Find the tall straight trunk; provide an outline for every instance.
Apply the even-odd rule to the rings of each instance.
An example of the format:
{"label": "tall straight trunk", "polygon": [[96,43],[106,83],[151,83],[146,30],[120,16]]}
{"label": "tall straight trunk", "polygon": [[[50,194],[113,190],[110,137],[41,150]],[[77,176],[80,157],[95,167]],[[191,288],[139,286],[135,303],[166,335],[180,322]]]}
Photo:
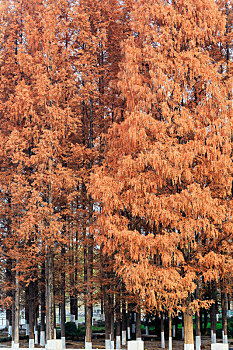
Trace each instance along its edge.
{"label": "tall straight trunk", "polygon": [[15,292],[15,307],[14,324],[14,347],[19,347],[19,317],[20,309],[19,311],[20,305],[19,306],[20,300],[20,295],[19,278],[19,273],[16,269],[15,278],[16,289]]}
{"label": "tall straight trunk", "polygon": [[[62,346],[64,350],[65,348],[65,326],[66,318],[65,301],[65,273],[64,270],[61,274],[61,301],[62,299],[61,306],[61,332]],[[61,252],[64,258],[65,253],[65,249],[66,248],[62,247],[62,251]]]}
{"label": "tall straight trunk", "polygon": [[187,308],[184,313],[184,350],[194,350],[194,345],[193,328],[193,318],[192,320],[193,315],[191,310],[187,307]]}
{"label": "tall straight trunk", "polygon": [[[8,286],[12,286],[12,261],[11,259],[7,259],[6,274],[7,283],[10,285]],[[12,335],[12,308],[7,308],[6,313],[6,317],[8,325],[8,336],[11,337]],[[12,289],[8,290],[6,294],[7,296],[8,297],[12,298],[13,296]],[[8,229],[9,231],[9,228]]]}
{"label": "tall straight trunk", "polygon": [[227,297],[226,299],[227,294],[224,292],[222,292],[221,295],[222,314],[222,335],[223,343],[226,344],[228,343],[227,334]]}
{"label": "tall straight trunk", "polygon": [[231,304],[230,293],[227,293],[227,299],[228,307],[228,311],[232,310],[231,309]]}
{"label": "tall straight trunk", "polygon": [[100,288],[101,290],[101,320],[102,322],[104,318],[103,314],[104,316],[104,303],[103,290],[103,286],[102,283]]}
{"label": "tall straight trunk", "polygon": [[[55,340],[56,338],[56,305],[54,301],[54,338]],[[55,301],[55,290],[54,292],[54,299]]]}
{"label": "tall straight trunk", "polygon": [[182,311],[182,340],[184,340],[184,314]]}
{"label": "tall straight trunk", "polygon": [[54,260],[53,253],[51,248],[48,248],[47,254],[46,257],[46,339],[49,340],[54,339]]}
{"label": "tall straight trunk", "polygon": [[165,348],[165,341],[164,326],[164,315],[165,314],[161,313],[161,348]]}
{"label": "tall straight trunk", "polygon": [[29,284],[29,348],[34,348],[35,343],[34,340],[34,318],[35,314],[34,301],[34,284],[31,280]]}
{"label": "tall straight trunk", "polygon": [[111,347],[111,321],[110,304],[110,298],[108,293],[107,286],[105,286],[104,289],[104,302],[105,320],[105,347],[106,349],[110,349]]}
{"label": "tall straight trunk", "polygon": [[25,289],[25,312],[26,328],[26,335],[29,336],[29,288],[28,285]]}
{"label": "tall straight trunk", "polygon": [[111,306],[110,310],[111,326],[111,349],[114,349],[115,348],[114,344],[115,340],[114,331],[114,295],[112,295],[111,298]]}
{"label": "tall straight trunk", "polygon": [[86,302],[87,300],[86,307],[86,323],[85,321],[86,327],[86,343],[85,348],[87,349],[91,349],[92,347],[92,298],[92,288],[91,284],[92,272],[93,246],[89,244],[87,248],[87,297]]}
{"label": "tall straight trunk", "polygon": [[[83,265],[84,271],[84,285],[87,286],[87,248],[85,243],[84,246],[84,252],[83,250],[84,258],[84,267]],[[86,320],[87,304],[87,287],[85,287],[84,292],[84,300],[85,316],[85,320]],[[85,232],[84,234],[84,238],[83,238],[85,242],[86,236]]]}
{"label": "tall straight trunk", "polygon": [[[45,270],[45,281],[46,309],[46,341],[54,339],[54,257],[53,248],[49,246],[46,247]],[[48,205],[52,205],[52,203],[51,182],[49,182],[48,187],[48,195],[47,202],[48,200]],[[49,174],[51,174],[52,164],[52,160],[50,156],[48,163],[48,168]],[[51,86],[53,84],[52,79],[52,75],[50,75]],[[50,100],[50,105],[52,108],[52,100]],[[50,130],[52,130],[52,125],[50,125]],[[52,66],[52,63],[49,68],[50,70]],[[48,58],[52,61],[52,57]]]}
{"label": "tall straight trunk", "polygon": [[169,350],[172,350],[172,318],[170,314],[168,319],[169,323]]}
{"label": "tall straight trunk", "polygon": [[46,311],[45,292],[45,263],[43,263],[41,267],[41,288],[40,292],[41,306],[41,318],[40,337],[40,346],[44,347],[45,345],[45,317]]}
{"label": "tall straight trunk", "polygon": [[[197,311],[195,314],[195,318],[196,332],[195,336],[196,350],[200,350],[201,346],[201,340],[200,323],[200,315]],[[200,297],[200,281],[198,277],[197,282],[196,295],[196,299],[199,299]]]}
{"label": "tall straight trunk", "polygon": [[[14,343],[15,329],[15,305],[13,302],[12,307],[12,347],[14,347]],[[14,293],[12,293],[12,294],[15,299]]]}
{"label": "tall straight trunk", "polygon": [[216,311],[215,304],[216,303],[212,304],[210,309],[211,325],[211,343],[216,343]]}
{"label": "tall straight trunk", "polygon": [[141,312],[140,308],[139,308],[136,314],[136,340],[141,340]]}
{"label": "tall straight trunk", "polygon": [[78,264],[78,250],[79,240],[78,229],[76,233],[76,237],[75,248],[76,246],[75,253],[75,263],[74,280],[75,286],[74,305],[75,321],[77,328],[78,326],[78,298],[77,294],[78,278],[78,272],[77,268]]}
{"label": "tall straight trunk", "polygon": [[204,309],[204,325],[203,334],[206,335],[207,335],[207,330],[208,318],[208,314],[207,309]]}
{"label": "tall straight trunk", "polygon": [[200,350],[201,344],[201,338],[200,323],[200,313],[199,315],[196,311],[195,315],[195,319],[196,331],[196,350]]}
{"label": "tall straight trunk", "polygon": [[121,349],[121,319],[120,302],[119,297],[120,296],[116,297],[116,349]]}
{"label": "tall straight trunk", "polygon": [[127,337],[126,333],[127,331],[127,322],[126,307],[126,303],[124,297],[124,295],[122,295],[122,345],[126,345],[126,341]]}
{"label": "tall straight trunk", "polygon": [[6,318],[8,325],[8,336],[11,337],[12,335],[12,308],[8,308],[6,311]]}
{"label": "tall straight trunk", "polygon": [[88,305],[86,308],[86,323],[85,321],[86,325],[86,343],[91,343],[92,339],[91,334],[92,336],[92,310],[91,305]]}
{"label": "tall straight trunk", "polygon": [[131,326],[132,338],[135,339],[136,337],[136,314],[133,309],[134,309],[135,305],[136,304],[130,304],[130,308],[131,312],[130,311]]}
{"label": "tall straight trunk", "polygon": [[172,333],[172,337],[175,338],[176,336],[176,331],[178,320],[177,316],[176,318],[175,316],[173,319]]}
{"label": "tall straight trunk", "polygon": [[34,329],[35,341],[35,345],[39,344],[38,343],[38,316],[39,308],[37,303],[35,310],[35,314],[34,321],[35,319]]}
{"label": "tall straight trunk", "polygon": [[127,305],[127,316],[126,314],[127,318],[127,339],[130,340],[131,340],[131,330],[130,323],[130,319],[129,302]]}
{"label": "tall straight trunk", "polygon": [[203,308],[201,308],[200,311],[200,335],[204,334],[203,333]]}
{"label": "tall straight trunk", "polygon": [[34,284],[34,336],[36,346],[38,343],[38,325],[39,307],[39,302],[38,297],[39,293],[38,286],[38,275]]}
{"label": "tall straight trunk", "polygon": [[70,322],[75,322],[75,312],[76,314],[75,305],[75,295],[74,297],[75,289],[74,271],[74,247],[73,236],[72,239],[70,249],[71,253],[70,254],[70,267],[71,265],[70,282],[71,289],[70,298]]}
{"label": "tall straight trunk", "polygon": [[[74,323],[77,318],[77,299],[72,293],[70,296],[70,311],[71,317],[70,321]],[[72,279],[72,284],[70,285],[74,286],[74,279]],[[74,293],[74,291],[71,292]]]}

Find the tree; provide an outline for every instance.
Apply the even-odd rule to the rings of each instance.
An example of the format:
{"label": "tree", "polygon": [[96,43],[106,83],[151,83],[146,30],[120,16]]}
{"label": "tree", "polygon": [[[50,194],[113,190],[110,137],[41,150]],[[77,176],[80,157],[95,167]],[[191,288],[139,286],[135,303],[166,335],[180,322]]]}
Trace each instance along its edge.
{"label": "tree", "polygon": [[[107,254],[114,254],[114,261],[117,272],[124,279],[127,289],[139,294],[149,310],[154,306],[158,313],[167,310],[172,313],[179,308],[184,311],[185,335],[185,345],[193,347],[192,314],[202,306],[208,307],[210,303],[193,298],[200,277],[211,281],[217,279],[221,258],[216,250],[221,241],[215,240],[217,236],[227,237],[231,236],[229,212],[227,199],[231,192],[231,138],[229,127],[232,123],[231,116],[225,103],[227,91],[223,82],[219,61],[213,58],[212,47],[220,45],[224,31],[225,17],[219,10],[215,1],[185,1],[150,2],[136,1],[132,11],[132,33],[123,44],[124,55],[118,85],[126,102],[123,121],[114,124],[106,137],[105,154],[103,165],[97,168],[93,176],[90,191],[101,208],[96,233]],[[207,276],[207,266],[212,268],[212,273]],[[229,257],[228,262],[231,267],[232,261]]]}

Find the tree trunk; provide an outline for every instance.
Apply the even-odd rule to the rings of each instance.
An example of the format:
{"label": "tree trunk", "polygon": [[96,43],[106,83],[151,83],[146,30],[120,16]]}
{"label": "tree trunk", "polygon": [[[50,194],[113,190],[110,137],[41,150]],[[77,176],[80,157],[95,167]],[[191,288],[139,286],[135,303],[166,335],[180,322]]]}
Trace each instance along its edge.
{"label": "tree trunk", "polygon": [[195,315],[196,332],[196,338],[195,336],[196,344],[196,350],[200,350],[201,344],[201,339],[200,324],[200,315],[198,315],[197,311]]}
{"label": "tree trunk", "polygon": [[207,309],[204,309],[204,333],[205,337],[207,334],[207,330],[208,316]]}
{"label": "tree trunk", "polygon": [[131,334],[130,319],[130,313],[129,308],[129,304],[128,302],[127,316],[126,314],[127,318],[127,339],[130,340],[131,340]]}
{"label": "tree trunk", "polygon": [[223,292],[221,294],[222,315],[222,335],[223,343],[226,344],[228,343],[227,334],[227,301],[226,294],[227,293]]}
{"label": "tree trunk", "polygon": [[[12,286],[12,261],[11,259],[7,259],[6,276],[7,284],[8,282],[9,286]],[[8,336],[11,337],[12,337],[12,308],[8,308],[6,311],[6,315],[8,330]],[[12,290],[8,290],[6,294],[8,297],[12,298],[13,296]],[[9,231],[9,228],[8,229]]]}
{"label": "tree trunk", "polygon": [[122,295],[123,300],[122,301],[122,345],[126,345],[126,341],[127,337],[126,333],[127,331],[127,322],[126,307],[126,303],[124,299],[124,296]]}
{"label": "tree trunk", "polygon": [[[201,340],[200,323],[200,315],[197,311],[195,314],[195,321],[196,331],[195,338],[196,346],[196,350],[200,350],[201,344]],[[197,281],[196,296],[197,301],[200,297],[200,281],[198,277]]]}
{"label": "tree trunk", "polygon": [[29,348],[34,348],[35,344],[34,339],[34,311],[35,313],[34,304],[34,283],[31,281],[30,280],[29,287]]}
{"label": "tree trunk", "polygon": [[[15,305],[13,302],[12,307],[12,348],[14,348],[14,344],[15,328]],[[14,298],[14,293],[12,293],[13,295]]]}
{"label": "tree trunk", "polygon": [[102,283],[101,284],[101,317],[100,318],[102,322],[104,319],[104,304],[103,289],[104,289]]}
{"label": "tree trunk", "polygon": [[161,348],[165,348],[165,341],[164,326],[164,313],[161,313]]}
{"label": "tree trunk", "polygon": [[200,311],[200,337],[203,333],[203,308],[201,308]]}
{"label": "tree trunk", "polygon": [[116,349],[121,349],[121,319],[120,304],[119,295],[116,299]]}
{"label": "tree trunk", "polygon": [[[62,302],[61,303],[61,330],[62,348],[64,349],[66,348],[65,341],[65,326],[66,318],[65,301],[65,272],[62,272],[61,277],[61,298]],[[65,251],[65,248],[63,247],[61,252],[64,258]]]}
{"label": "tree trunk", "polygon": [[86,343],[85,347],[86,349],[90,349],[92,348],[90,344],[92,343],[92,310],[91,305],[88,305],[86,308],[86,339]]}
{"label": "tree trunk", "polygon": [[45,316],[46,312],[45,297],[45,263],[43,263],[41,269],[41,320],[40,337],[40,346],[44,347],[45,345]]}
{"label": "tree trunk", "polygon": [[38,345],[38,322],[39,310],[39,306],[38,293],[39,295],[38,286],[38,275],[34,284],[34,341],[35,345]]}
{"label": "tree trunk", "polygon": [[169,350],[172,350],[172,318],[170,314],[169,319]]}
{"label": "tree trunk", "polygon": [[[75,322],[76,316],[75,298],[72,293],[70,296],[70,322]],[[74,280],[72,277],[71,284],[73,290],[74,287]],[[74,291],[70,292],[73,293],[73,292]]]}
{"label": "tree trunk", "polygon": [[229,318],[231,316],[230,313],[231,308],[231,304],[230,293],[227,293],[227,298],[228,306]]}
{"label": "tree trunk", "polygon": [[49,340],[54,339],[54,262],[53,253],[51,249],[52,248],[49,248],[47,253],[46,260],[46,339]]}
{"label": "tree trunk", "polygon": [[194,350],[194,344],[193,329],[193,325],[192,312],[188,307],[184,313],[184,350]]}
{"label": "tree trunk", "polygon": [[107,286],[105,286],[104,289],[104,302],[105,320],[105,347],[106,349],[110,349],[111,347],[111,341],[110,337],[111,333],[111,320],[110,313],[109,308],[110,310],[110,305],[109,296],[107,292]]}
{"label": "tree trunk", "polygon": [[[54,338],[55,340],[56,338],[56,305],[54,301]],[[55,300],[55,295],[54,296],[54,300]],[[55,294],[55,290],[54,293]]]}
{"label": "tree trunk", "polygon": [[75,288],[74,293],[75,293],[74,300],[74,306],[75,322],[77,328],[78,326],[78,301],[77,294],[78,276],[77,266],[78,264],[78,259],[77,255],[78,247],[79,238],[77,234],[76,235],[76,243],[75,266],[74,280],[75,284]]}
{"label": "tree trunk", "polygon": [[184,340],[184,314],[182,311],[182,340]]}
{"label": "tree trunk", "polygon": [[176,329],[177,321],[177,317],[174,317],[173,320],[172,333],[172,337],[175,338],[176,336]]}
{"label": "tree trunk", "polygon": [[[38,307],[38,303],[36,306],[35,312],[35,316],[34,321],[35,319],[34,331],[35,341],[35,345],[38,345],[38,310],[39,312]],[[38,294],[38,289],[37,292]]]}
{"label": "tree trunk", "polygon": [[91,305],[92,299],[92,288],[91,284],[92,272],[93,246],[89,242],[89,245],[87,249],[87,276],[87,283],[86,304],[86,323],[85,321],[86,327],[86,331],[85,348],[88,349],[92,349],[92,303]]}
{"label": "tree trunk", "polygon": [[111,309],[110,307],[111,315],[110,313],[111,321],[111,349],[113,349],[115,348],[114,345],[115,338],[114,333],[114,295],[112,295],[111,298]]}
{"label": "tree trunk", "polygon": [[131,313],[130,311],[131,319],[131,326],[132,338],[135,339],[136,337],[136,313],[133,311],[132,310],[135,305],[130,305]]}
{"label": "tree trunk", "polygon": [[12,309],[9,309],[9,307],[6,311],[6,318],[8,325],[8,336],[11,337],[12,335]]}
{"label": "tree trunk", "polygon": [[210,309],[211,323],[211,342],[212,344],[216,343],[216,313],[215,304],[216,303],[212,304]]}
{"label": "tree trunk", "polygon": [[141,340],[141,312],[139,308],[136,314],[136,340]]}

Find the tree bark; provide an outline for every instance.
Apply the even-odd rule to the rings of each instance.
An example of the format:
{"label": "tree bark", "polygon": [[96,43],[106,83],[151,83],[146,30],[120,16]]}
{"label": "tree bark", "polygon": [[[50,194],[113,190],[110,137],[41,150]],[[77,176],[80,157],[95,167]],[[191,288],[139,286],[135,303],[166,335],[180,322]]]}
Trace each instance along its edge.
{"label": "tree bark", "polygon": [[216,343],[216,313],[215,304],[216,303],[212,304],[210,309],[211,323],[211,343]]}
{"label": "tree bark", "polygon": [[127,331],[127,321],[126,308],[126,304],[123,294],[122,296],[122,300],[123,298],[122,303],[122,345],[126,345],[126,341],[127,337],[126,333]]}
{"label": "tree bark", "polygon": [[227,293],[227,297],[228,307],[228,311],[232,310],[231,309],[231,305],[229,304],[231,304],[230,293]]}
{"label": "tree bark", "polygon": [[204,334],[203,333],[203,308],[201,308],[200,311],[200,335]]}
{"label": "tree bark", "polygon": [[[65,301],[65,272],[63,271],[61,275],[61,298],[62,302],[61,303],[61,332],[62,346],[64,350],[65,348],[65,326],[66,318]],[[61,252],[64,258],[65,251],[65,248],[63,247]]]}
{"label": "tree bark", "polygon": [[121,349],[121,320],[120,303],[119,297],[120,296],[116,297],[116,349]]}
{"label": "tree bark", "polygon": [[139,308],[136,314],[136,340],[141,340],[141,311]]}
{"label": "tree bark", "polygon": [[15,294],[15,305],[14,330],[14,345],[15,347],[19,347],[19,312],[20,304],[19,306],[20,298],[19,280],[19,273],[16,269],[15,278],[16,289]]}
{"label": "tree bark", "polygon": [[187,308],[184,313],[184,336],[185,350],[189,350],[194,349],[194,344],[193,329],[193,325],[192,312],[187,306]]}
{"label": "tree bark", "polygon": [[35,314],[34,301],[34,283],[31,281],[30,280],[29,287],[29,348],[34,348],[35,343],[34,340],[34,318]]}
{"label": "tree bark", "polygon": [[204,328],[203,332],[204,330],[204,335],[207,335],[207,330],[208,316],[207,309],[204,309]]}
{"label": "tree bark", "polygon": [[169,350],[172,350],[172,318],[170,314],[169,317]]}
{"label": "tree bark", "polygon": [[112,294],[110,298],[111,302],[110,312],[111,324],[111,349],[114,349],[115,348],[114,344],[115,340],[114,331],[114,295]]}
{"label": "tree bark", "polygon": [[165,348],[165,341],[164,326],[164,315],[165,314],[161,313],[161,348]]}
{"label": "tree bark", "polygon": [[196,350],[200,350],[201,342],[201,338],[200,323],[200,315],[198,315],[197,311],[195,314],[196,333]]}
{"label": "tree bark", "polygon": [[[12,307],[12,346],[14,349],[14,344],[15,328],[15,305],[13,302]],[[14,293],[12,293],[13,295],[14,297]]]}
{"label": "tree bark", "polygon": [[111,347],[111,341],[110,337],[111,333],[111,324],[110,307],[110,300],[107,290],[107,286],[105,286],[104,289],[104,302],[105,320],[105,347],[106,349],[110,349]]}
{"label": "tree bark", "polygon": [[222,335],[223,343],[226,344],[228,343],[227,334],[227,302],[226,293],[224,292],[221,293],[221,297],[222,315]]}
{"label": "tree bark", "polygon": [[[12,286],[12,261],[11,259],[7,259],[6,270],[6,279],[9,286]],[[6,311],[6,317],[8,324],[8,336],[11,337],[12,337],[12,308],[8,308]],[[8,290],[6,294],[8,298],[9,297],[12,298],[13,296],[12,290]],[[9,225],[8,229],[9,231],[9,227],[10,227]]]}
{"label": "tree bark", "polygon": [[41,296],[41,321],[40,338],[40,346],[44,347],[45,345],[45,316],[46,312],[45,297],[45,263],[43,263],[41,269],[41,293],[40,298]]}
{"label": "tree bark", "polygon": [[54,339],[54,260],[53,253],[51,248],[48,248],[48,251],[46,257],[46,339],[49,340]]}
{"label": "tree bark", "polygon": [[127,309],[127,316],[126,314],[127,318],[127,340],[131,340],[131,334],[130,319],[130,313],[129,308],[129,304],[128,302]]}
{"label": "tree bark", "polygon": [[92,347],[92,303],[91,305],[92,299],[92,288],[91,284],[92,272],[93,246],[89,242],[87,249],[87,266],[86,270],[87,276],[86,275],[87,280],[87,284],[86,303],[86,323],[85,321],[86,327],[86,346],[85,344],[86,349],[91,349]]}

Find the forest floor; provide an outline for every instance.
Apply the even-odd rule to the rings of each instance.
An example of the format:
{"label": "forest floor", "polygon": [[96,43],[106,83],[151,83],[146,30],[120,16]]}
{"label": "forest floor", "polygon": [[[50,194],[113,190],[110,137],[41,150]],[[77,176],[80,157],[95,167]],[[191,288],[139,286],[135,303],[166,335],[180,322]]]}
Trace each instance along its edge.
{"label": "forest floor", "polygon": [[[151,341],[145,341],[144,345],[144,349],[147,350],[161,350],[160,344],[160,340],[155,340]],[[67,340],[66,345],[67,349],[84,349],[84,341],[75,341]],[[104,339],[93,339],[93,349],[104,349],[105,347],[105,343]],[[184,344],[182,340],[173,340],[173,350],[183,350],[184,348]],[[202,344],[201,349],[205,349],[209,350],[211,348],[210,343],[210,337],[202,337]],[[23,348],[27,348],[28,346],[28,341],[26,340],[21,340],[20,343],[20,347]],[[11,348],[11,343],[9,340],[8,342],[0,343],[0,348],[7,347]],[[229,339],[229,348],[233,348],[233,339]],[[220,343],[222,342],[221,339],[217,339],[217,342]],[[168,341],[166,341],[166,350],[168,346]],[[40,346],[36,346],[36,348],[40,348]]]}

